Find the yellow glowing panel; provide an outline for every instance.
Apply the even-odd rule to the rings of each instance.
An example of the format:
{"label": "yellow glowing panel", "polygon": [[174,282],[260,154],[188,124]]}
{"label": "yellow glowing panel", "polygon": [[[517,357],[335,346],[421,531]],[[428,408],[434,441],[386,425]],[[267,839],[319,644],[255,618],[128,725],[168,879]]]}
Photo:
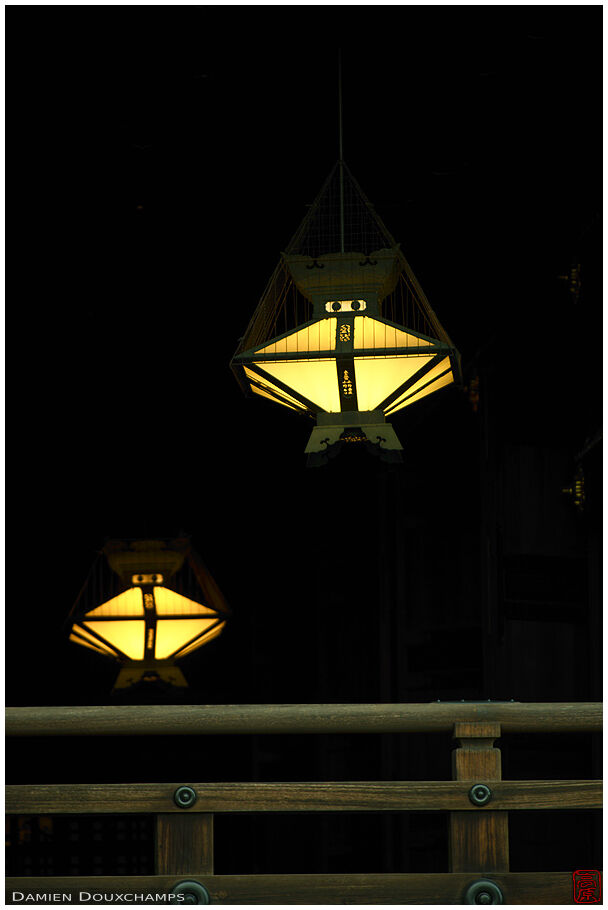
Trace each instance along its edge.
{"label": "yellow glowing panel", "polygon": [[434,343],[425,340],[401,330],[397,329],[371,317],[360,316],[355,318],[354,347],[358,349],[364,348],[369,349],[403,347],[425,347]]}
{"label": "yellow glowing panel", "polygon": [[252,392],[261,396],[269,399],[275,403],[277,403],[287,407],[293,410],[300,411],[304,410],[301,408],[297,408],[286,401],[280,400],[274,395],[257,387],[252,385],[251,388]]}
{"label": "yellow glowing panel", "polygon": [[84,624],[101,636],[131,659],[139,660],[143,659],[144,651],[145,622],[141,620],[111,620],[107,621],[89,621]]}
{"label": "yellow glowing panel", "polygon": [[85,641],[73,634],[70,634],[69,639],[74,642],[78,643],[78,644],[91,649],[98,653],[105,654],[112,654],[108,649],[96,646],[92,644],[87,641]]}
{"label": "yellow glowing panel", "polygon": [[179,653],[180,658],[206,644],[218,636],[223,630],[226,624],[224,621],[219,626],[214,629],[207,635],[192,644]]}
{"label": "yellow glowing panel", "polygon": [[114,652],[105,644],[101,642],[79,625],[74,625],[71,632],[76,633],[81,636],[106,653],[116,656]]}
{"label": "yellow glowing panel", "polygon": [[405,391],[403,395],[397,401],[392,403],[387,410],[392,410],[401,407],[406,398],[414,394],[446,372],[450,367],[450,361],[449,356],[445,356],[439,363],[426,373],[417,381]]}
{"label": "yellow glowing panel", "polygon": [[175,615],[179,614],[210,615],[216,616],[216,611],[181,595],[169,589],[158,586],[154,588],[154,596],[156,604],[156,610],[158,615]]}
{"label": "yellow glowing panel", "polygon": [[207,619],[187,620],[161,620],[157,621],[155,659],[163,659],[171,656],[193,638],[202,633],[216,621],[216,617]]}
{"label": "yellow glowing panel", "polygon": [[451,369],[447,374],[432,382],[410,397],[404,399],[400,399],[396,405],[387,409],[386,414],[393,413],[430,394],[453,382],[453,375]]}
{"label": "yellow glowing panel", "polygon": [[295,331],[289,335],[263,347],[257,350],[256,353],[275,354],[296,353],[300,352],[304,353],[335,350],[336,342],[336,317],[322,319],[303,329]]}
{"label": "yellow glowing panel", "polygon": [[[291,406],[300,410],[305,410],[304,406],[286,393],[267,380],[245,367],[244,366],[245,373],[250,380],[264,385],[264,392],[252,385],[252,391],[270,398],[276,402],[286,406],[290,406],[284,399],[291,403]],[[273,396],[272,392],[276,392],[277,397]]]}
{"label": "yellow glowing panel", "polygon": [[311,361],[289,361],[273,363],[266,362],[257,364],[271,375],[302,395],[320,408],[330,412],[339,412],[340,408],[336,364],[334,360],[313,360]]}
{"label": "yellow glowing panel", "polygon": [[435,356],[430,354],[423,356],[413,355],[379,358],[354,357],[358,405],[360,411],[374,410],[388,396],[409,379]]}
{"label": "yellow glowing panel", "polygon": [[144,611],[141,589],[133,587],[113,598],[86,614],[88,616],[116,616],[143,615]]}

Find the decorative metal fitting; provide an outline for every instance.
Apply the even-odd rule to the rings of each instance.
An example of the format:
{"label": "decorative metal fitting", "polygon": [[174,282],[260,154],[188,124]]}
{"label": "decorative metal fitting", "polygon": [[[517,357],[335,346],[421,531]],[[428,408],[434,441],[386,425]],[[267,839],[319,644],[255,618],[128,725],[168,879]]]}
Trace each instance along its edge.
{"label": "decorative metal fitting", "polygon": [[181,786],[174,792],[174,803],[180,808],[186,809],[192,807],[196,801],[197,797],[195,790],[188,786]]}
{"label": "decorative metal fitting", "polygon": [[179,904],[209,904],[211,901],[209,893],[205,887],[200,882],[189,880],[185,880],[175,885],[170,893],[174,895],[183,895],[183,899]]}
{"label": "decorative metal fitting", "polygon": [[482,806],[487,804],[492,798],[492,792],[488,786],[484,784],[476,784],[471,787],[468,794],[471,802],[472,803],[477,806]]}
{"label": "decorative metal fitting", "polygon": [[471,884],[468,888],[465,895],[465,904],[502,904],[504,900],[502,892],[498,885],[494,881],[481,879]]}

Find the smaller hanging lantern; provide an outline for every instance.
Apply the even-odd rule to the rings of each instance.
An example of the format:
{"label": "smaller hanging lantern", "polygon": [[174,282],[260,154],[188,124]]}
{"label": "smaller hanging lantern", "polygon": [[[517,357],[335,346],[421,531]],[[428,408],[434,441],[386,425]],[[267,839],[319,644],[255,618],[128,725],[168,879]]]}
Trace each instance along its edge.
{"label": "smaller hanging lantern", "polygon": [[158,682],[181,687],[188,686],[184,676],[175,662],[218,636],[223,630],[230,611],[215,582],[186,538],[173,540],[107,541],[69,617],[71,641],[119,661],[122,665],[114,689],[123,689],[143,681]]}

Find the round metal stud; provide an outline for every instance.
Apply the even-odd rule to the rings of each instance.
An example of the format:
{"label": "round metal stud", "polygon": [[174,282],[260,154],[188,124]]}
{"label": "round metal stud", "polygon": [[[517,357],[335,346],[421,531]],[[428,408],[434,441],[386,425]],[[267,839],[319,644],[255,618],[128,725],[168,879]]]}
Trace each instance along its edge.
{"label": "round metal stud", "polygon": [[182,904],[208,904],[211,902],[209,893],[205,887],[197,881],[185,880],[175,885],[170,894],[177,895],[183,895],[183,900],[178,903]]}
{"label": "round metal stud", "polygon": [[174,803],[180,808],[186,809],[192,807],[196,801],[197,795],[193,788],[186,786],[181,786],[174,792]]}
{"label": "round metal stud", "polygon": [[469,791],[469,798],[472,803],[477,806],[482,806],[487,804],[492,798],[492,792],[488,786],[484,784],[474,784]]}
{"label": "round metal stud", "polygon": [[357,300],[356,300],[352,302],[351,307],[352,305],[352,310],[357,311],[361,308],[361,303]]}
{"label": "round metal stud", "polygon": [[502,904],[504,900],[502,892],[496,883],[490,880],[483,880],[483,879],[472,883],[468,888],[465,895],[465,904]]}
{"label": "round metal stud", "polygon": [[341,310],[341,303],[338,301],[334,301],[332,304],[332,310],[335,312]]}

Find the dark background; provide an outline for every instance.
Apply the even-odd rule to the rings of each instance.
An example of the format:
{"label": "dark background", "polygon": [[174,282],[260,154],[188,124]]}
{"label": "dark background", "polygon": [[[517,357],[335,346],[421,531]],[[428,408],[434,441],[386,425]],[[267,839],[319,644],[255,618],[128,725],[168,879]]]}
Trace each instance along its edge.
{"label": "dark background", "polygon": [[[41,8],[9,13],[12,155],[7,184],[12,189],[16,330],[8,336],[15,429],[10,438],[8,566],[6,702],[10,705],[109,704],[117,667],[66,641],[64,621],[104,540],[189,534],[235,612],[223,636],[182,661],[192,703],[428,702],[432,699],[601,700],[601,10],[594,7],[241,7]],[[324,468],[307,469],[303,450],[313,424],[265,400],[246,400],[227,366],[280,255],[338,156],[337,48],[343,49],[344,158],[402,249],[443,325],[463,356],[464,389],[448,389],[401,412],[392,420],[405,449],[403,465],[386,465],[354,446]],[[450,777],[449,737],[322,737],[217,738],[182,741],[25,741],[8,744],[8,781],[431,779]],[[444,815],[218,820],[217,871],[429,871],[448,868]],[[590,813],[512,813],[512,870],[600,868],[599,828]],[[529,736],[501,740],[505,778],[601,776],[598,746],[590,736]],[[70,836],[56,827],[49,871],[108,871],[117,868],[114,853],[94,864],[94,834],[78,833],[80,857],[57,859]],[[586,503],[581,513],[565,493],[580,462],[585,473]],[[579,293],[562,278],[578,266]],[[475,411],[469,390],[477,378],[480,404]]]}

